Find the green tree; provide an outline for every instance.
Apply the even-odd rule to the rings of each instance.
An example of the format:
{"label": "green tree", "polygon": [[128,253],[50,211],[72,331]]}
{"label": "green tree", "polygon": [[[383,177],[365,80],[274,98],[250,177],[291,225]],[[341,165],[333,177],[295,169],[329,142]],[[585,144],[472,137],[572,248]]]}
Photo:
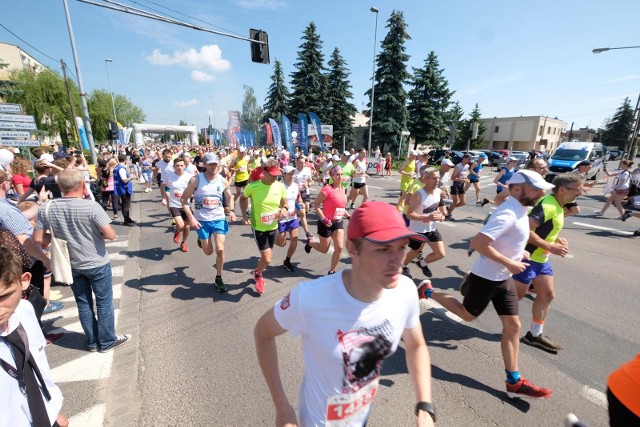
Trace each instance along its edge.
{"label": "green tree", "polygon": [[[17,83],[10,79],[6,80],[0,80],[0,98],[11,96],[16,96],[20,93],[17,89]],[[0,58],[0,70],[8,68],[8,64],[4,62]]]}
{"label": "green tree", "polygon": [[612,118],[607,122],[602,135],[601,142],[609,147],[610,149],[614,147],[624,150],[629,140],[629,138],[633,128],[634,112],[631,106],[630,99],[627,97],[616,111]]}
{"label": "green tree", "polygon": [[354,130],[352,121],[352,117],[357,110],[355,106],[348,101],[353,97],[351,90],[351,85],[348,79],[350,73],[343,58],[340,54],[339,48],[335,48],[328,63],[329,67],[328,81],[327,104],[328,108],[326,122],[333,125],[333,136],[336,143],[342,142],[344,136],[346,147],[354,144]]}
{"label": "green tree", "polygon": [[[453,149],[460,149],[461,145],[463,130],[466,125],[466,122],[463,118],[465,113],[457,100],[452,106],[448,113],[448,125],[449,137],[447,145]],[[466,141],[465,146],[466,148]]]}
{"label": "green tree", "polygon": [[[107,141],[109,126],[109,121],[114,121],[111,97],[111,93],[104,90],[97,89],[92,91],[87,100],[94,141],[101,142]],[[125,126],[135,123],[140,123],[145,121],[146,117],[142,110],[123,95],[114,94],[114,101],[118,122]]]}
{"label": "green tree", "polygon": [[449,120],[450,121],[448,109],[454,92],[448,89],[448,82],[443,75],[444,70],[440,68],[438,59],[434,51],[430,51],[423,68],[413,68],[414,73],[409,94],[409,104],[407,108],[409,113],[409,130],[414,138],[414,149],[416,149],[419,143],[428,143],[440,147],[447,141]]}
{"label": "green tree", "polygon": [[245,85],[243,87],[245,92],[242,104],[242,110],[240,118],[241,126],[241,130],[247,130],[255,134],[258,130],[261,124],[261,120],[263,115],[262,108],[257,105],[257,100],[252,87]]}
{"label": "green tree", "polygon": [[326,116],[326,94],[327,78],[323,73],[326,69],[324,65],[324,57],[322,53],[322,41],[317,33],[315,24],[311,22],[304,31],[303,42],[299,47],[298,55],[298,59],[294,66],[296,70],[291,75],[291,85],[292,93],[290,99],[288,111],[293,115],[297,115],[299,112],[306,113],[310,111],[316,113],[324,123]]}
{"label": "green tree", "polygon": [[274,64],[274,72],[271,77],[272,83],[269,88],[263,109],[264,110],[263,119],[272,118],[279,122],[281,121],[282,115],[286,114],[286,110],[290,95],[285,83],[281,62],[277,59]]}
{"label": "green tree", "polygon": [[[404,20],[402,12],[398,11],[393,11],[387,23],[388,32],[381,44],[381,50],[376,59],[377,68],[375,72],[372,147],[380,146],[383,151],[396,151],[399,145],[401,132],[407,128],[408,114],[406,105],[407,95],[404,85],[409,79],[409,75],[406,64],[409,59],[409,55],[405,53],[405,41],[411,39],[406,30],[407,26]],[[364,112],[371,118],[371,101],[367,105],[369,109]],[[370,99],[371,95],[371,88],[364,93]],[[364,136],[368,139],[368,130]]]}
{"label": "green tree", "polygon": [[[27,70],[14,71],[11,75],[11,80],[16,83],[14,92],[6,95],[7,102],[21,104],[26,114],[33,115],[38,129],[37,134],[51,137],[55,137],[59,135],[64,145],[68,145],[73,138],[73,119],[66,89],[63,78],[55,72],[47,69],[37,74]],[[80,103],[79,94],[76,86],[71,84],[70,89],[76,111],[80,111]]]}
{"label": "green tree", "polygon": [[[461,120],[459,137],[456,141],[455,149],[462,150],[466,150],[470,138],[470,149],[475,150],[483,148],[484,142],[484,136],[487,130],[482,121],[481,120],[481,112],[477,103],[476,102],[474,109],[471,111],[469,119]],[[472,123],[478,123],[478,133],[477,137],[472,139]]]}

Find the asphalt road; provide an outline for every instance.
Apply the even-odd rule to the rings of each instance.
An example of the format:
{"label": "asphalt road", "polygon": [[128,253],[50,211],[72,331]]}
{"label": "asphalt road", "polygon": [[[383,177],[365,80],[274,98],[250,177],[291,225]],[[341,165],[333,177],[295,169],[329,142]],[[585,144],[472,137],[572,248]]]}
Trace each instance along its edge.
{"label": "asphalt road", "polygon": [[[254,426],[273,425],[274,410],[255,357],[252,333],[255,321],[295,284],[327,274],[330,255],[306,254],[300,244],[292,261],[299,269],[291,274],[280,266],[286,251],[276,247],[271,267],[265,272],[266,292],[259,298],[250,273],[259,258],[248,226],[233,223],[227,241],[224,277],[230,292],[221,295],[213,289],[213,257],[206,257],[196,245],[195,233],[190,237],[188,253],[182,253],[173,242],[170,221],[157,192],[135,194],[134,214],[139,216],[140,227],[132,233],[125,272],[120,319],[135,335],[128,358],[120,363],[116,352],[106,405],[106,424],[135,425]],[[565,347],[557,356],[522,344],[519,369],[528,380],[553,389],[552,397],[544,401],[509,400],[504,393],[504,373],[499,344],[500,322],[491,307],[473,324],[460,321],[433,302],[422,302],[422,323],[432,359],[433,392],[441,426],[560,426],[566,413],[573,412],[590,426],[608,425],[605,396],[607,374],[637,353],[640,341],[637,239],[630,235],[640,224],[635,217],[624,223],[614,219],[613,207],[604,218],[594,218],[591,211],[602,206],[602,184],[597,185],[589,196],[579,199],[583,214],[567,219],[562,236],[570,241],[570,256],[553,259],[557,296],[544,332]],[[490,208],[469,205],[455,210],[456,221],[439,225],[447,250],[446,258],[432,265],[434,287],[457,293],[461,277],[474,261],[467,256],[468,241],[479,229]],[[402,347],[383,366],[382,387],[374,406],[369,426],[412,426],[414,399]],[[284,335],[278,342],[283,383],[295,407],[303,369],[299,339],[293,340]],[[371,199],[395,201],[399,193],[398,177],[388,178],[372,177],[369,182]],[[531,300],[524,299],[519,307],[524,331],[529,327]],[[495,194],[488,171],[483,181],[483,194]],[[415,265],[410,268],[416,280],[423,278]],[[343,259],[339,268],[348,267],[348,260]],[[82,397],[71,394],[66,395],[67,400]]]}

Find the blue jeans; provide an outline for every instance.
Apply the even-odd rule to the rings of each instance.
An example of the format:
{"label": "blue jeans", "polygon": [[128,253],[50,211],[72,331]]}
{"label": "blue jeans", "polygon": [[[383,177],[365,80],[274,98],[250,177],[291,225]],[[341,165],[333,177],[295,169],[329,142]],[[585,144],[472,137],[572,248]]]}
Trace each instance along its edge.
{"label": "blue jeans", "polygon": [[[112,285],[112,272],[110,262],[100,267],[84,270],[72,269],[73,281],[72,287],[79,314],[79,319],[87,339],[87,346],[91,349],[107,349],[114,345],[116,340]],[[93,301],[93,294],[95,294],[95,312]]]}

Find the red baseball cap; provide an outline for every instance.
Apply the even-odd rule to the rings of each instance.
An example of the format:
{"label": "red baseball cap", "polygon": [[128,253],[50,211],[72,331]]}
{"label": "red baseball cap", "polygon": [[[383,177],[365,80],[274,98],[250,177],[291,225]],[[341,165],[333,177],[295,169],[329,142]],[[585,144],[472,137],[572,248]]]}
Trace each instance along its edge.
{"label": "red baseball cap", "polygon": [[275,176],[279,176],[282,174],[281,171],[280,167],[276,166],[268,166],[264,168],[270,175]]}
{"label": "red baseball cap", "polygon": [[251,173],[250,177],[252,181],[257,181],[263,178],[264,174],[263,173],[263,168],[261,167],[256,167]]}
{"label": "red baseball cap", "polygon": [[402,216],[395,206],[387,203],[375,201],[369,201],[364,203],[354,211],[350,218],[348,228],[347,239],[364,239],[376,243],[389,243],[402,238],[409,238],[413,240],[426,241],[426,237],[408,229]]}

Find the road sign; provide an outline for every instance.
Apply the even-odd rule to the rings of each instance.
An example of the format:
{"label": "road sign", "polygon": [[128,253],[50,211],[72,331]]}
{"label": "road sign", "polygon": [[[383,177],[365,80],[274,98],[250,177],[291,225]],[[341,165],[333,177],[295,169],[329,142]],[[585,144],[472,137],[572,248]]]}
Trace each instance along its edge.
{"label": "road sign", "polygon": [[31,137],[31,132],[27,131],[0,131],[0,138],[27,138],[27,139]]}
{"label": "road sign", "polygon": [[38,140],[32,140],[28,139],[20,140],[0,139],[0,145],[4,146],[17,147],[37,147],[41,146],[41,142]]}
{"label": "road sign", "polygon": [[37,128],[35,124],[36,123],[16,122],[0,121],[0,129],[5,130],[36,130]]}
{"label": "road sign", "polygon": [[19,104],[0,104],[0,113],[15,113],[19,114],[22,113],[22,106]]}
{"label": "road sign", "polygon": [[0,121],[18,122],[31,123],[35,123],[34,117],[32,115],[10,114],[0,114]]}

